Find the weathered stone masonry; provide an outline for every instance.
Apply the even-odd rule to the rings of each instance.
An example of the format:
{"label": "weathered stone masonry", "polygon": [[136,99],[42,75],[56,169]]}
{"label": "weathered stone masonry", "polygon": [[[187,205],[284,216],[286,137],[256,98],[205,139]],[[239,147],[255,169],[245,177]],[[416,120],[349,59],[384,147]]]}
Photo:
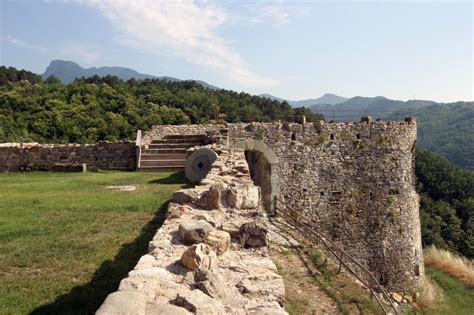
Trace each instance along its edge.
{"label": "weathered stone masonry", "polygon": [[[214,139],[226,139],[222,143],[245,150],[252,178],[261,188],[263,204],[271,214],[275,207],[289,207],[312,218],[314,228],[326,234],[375,274],[378,280],[389,289],[398,291],[418,287],[424,274],[419,217],[419,198],[415,191],[414,154],[416,139],[416,123],[412,118],[404,122],[376,122],[366,121],[358,123],[259,123],[215,125],[156,126],[143,137],[143,143],[170,134],[205,134]],[[0,146],[0,171],[35,170],[53,170],[56,164],[80,164],[85,163],[103,168],[134,169],[136,164],[136,148],[133,142],[99,143],[95,145],[31,145],[24,147],[16,145]],[[276,198],[283,201],[276,204]]]}
{"label": "weathered stone masonry", "polygon": [[276,206],[294,209],[312,218],[314,227],[330,237],[374,273],[380,283],[392,290],[412,289],[418,287],[424,274],[419,217],[419,200],[415,190],[414,161],[414,152],[416,140],[416,123],[414,119],[408,119],[404,122],[365,121],[358,123],[328,123],[324,122],[300,124],[292,123],[260,123],[217,125],[163,127],[161,131],[159,125],[154,128],[154,136],[171,132],[175,134],[204,133],[224,131],[230,146],[245,149],[250,171],[255,183],[261,187],[264,207],[273,213],[276,198],[284,201]]}
{"label": "weathered stone masonry", "polygon": [[136,168],[136,151],[135,142],[128,141],[114,142],[104,142],[93,144],[54,144],[20,143],[0,144],[0,172],[12,171],[31,171],[35,170],[46,171],[51,171],[60,170],[62,166],[66,167],[71,166],[79,166],[85,163],[89,166],[94,166],[103,169],[124,169],[131,170]]}
{"label": "weathered stone masonry", "polygon": [[100,315],[125,314],[217,314],[226,314],[283,315],[288,313],[282,307],[285,296],[285,291],[282,277],[278,275],[276,266],[272,263],[267,245],[267,223],[260,206],[260,189],[253,184],[243,152],[213,148],[220,154],[207,175],[197,187],[179,190],[173,196],[173,201],[169,205],[166,221],[156,233],[149,245],[149,253],[141,257],[137,265],[120,284],[118,291],[110,294],[96,313]]}
{"label": "weathered stone masonry", "polygon": [[266,178],[261,185],[270,187],[272,197],[277,196],[283,202],[278,205],[299,211],[312,218],[314,227],[328,235],[376,275],[380,283],[393,290],[411,289],[418,287],[424,273],[419,218],[419,202],[415,187],[414,164],[414,151],[416,140],[416,122],[410,119],[404,122],[319,123],[311,124],[229,124],[230,143],[247,150],[254,150],[267,157],[267,167],[272,173],[260,177]]}

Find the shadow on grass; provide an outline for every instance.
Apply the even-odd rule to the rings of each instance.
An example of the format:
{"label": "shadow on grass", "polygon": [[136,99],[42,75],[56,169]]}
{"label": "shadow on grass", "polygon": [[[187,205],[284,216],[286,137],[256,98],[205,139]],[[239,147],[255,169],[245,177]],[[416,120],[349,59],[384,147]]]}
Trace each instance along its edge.
{"label": "shadow on grass", "polygon": [[94,274],[92,280],[88,283],[72,288],[69,292],[57,297],[55,301],[49,304],[40,306],[31,312],[31,314],[94,314],[103,302],[108,294],[116,291],[120,282],[136,264],[141,256],[147,253],[148,243],[153,237],[157,229],[161,227],[164,221],[168,207],[170,201],[166,201],[155,214],[155,217],[146,224],[142,229],[141,233],[133,242],[123,245],[113,260],[108,260],[104,261]]}
{"label": "shadow on grass", "polygon": [[182,188],[186,188],[193,187],[186,180],[184,171],[177,171],[179,172],[174,172],[169,175],[168,177],[164,178],[160,178],[149,181],[148,184],[159,184],[163,185],[164,184],[183,184]]}

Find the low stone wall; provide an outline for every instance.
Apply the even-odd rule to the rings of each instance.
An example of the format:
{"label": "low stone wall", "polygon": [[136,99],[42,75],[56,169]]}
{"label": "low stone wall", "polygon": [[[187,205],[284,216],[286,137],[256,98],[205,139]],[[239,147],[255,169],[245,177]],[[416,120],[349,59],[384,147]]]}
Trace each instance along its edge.
{"label": "low stone wall", "polygon": [[80,166],[84,163],[89,166],[93,166],[104,169],[124,169],[131,170],[136,168],[136,151],[135,142],[127,141],[121,141],[119,142],[99,142],[95,144],[48,144],[26,143],[12,143],[0,144],[0,172],[29,171],[39,170],[40,171],[61,171],[76,166]]}
{"label": "low stone wall", "polygon": [[287,314],[282,307],[285,296],[284,284],[271,260],[267,246],[267,221],[261,209],[260,189],[251,182],[243,151],[230,151],[213,147],[219,155],[208,175],[195,188],[178,190],[174,195],[167,212],[167,219],[149,244],[149,253],[141,257],[137,265],[121,283],[117,291],[108,296],[96,314],[254,314]]}

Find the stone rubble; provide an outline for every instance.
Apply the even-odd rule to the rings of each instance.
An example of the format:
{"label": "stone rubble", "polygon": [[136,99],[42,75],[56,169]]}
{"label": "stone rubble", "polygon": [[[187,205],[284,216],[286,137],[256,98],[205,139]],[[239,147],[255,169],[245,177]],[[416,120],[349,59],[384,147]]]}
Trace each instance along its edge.
{"label": "stone rubble", "polygon": [[270,257],[267,238],[268,224],[261,206],[261,195],[260,188],[254,185],[250,177],[243,151],[220,149],[218,158],[214,163],[208,175],[195,188],[178,190],[174,195],[167,213],[167,219],[163,225],[156,233],[149,245],[149,253],[141,257],[134,270],[130,271],[129,276],[121,281],[118,291],[109,295],[97,312],[98,315],[123,314],[288,314],[282,307],[285,295],[283,281]]}

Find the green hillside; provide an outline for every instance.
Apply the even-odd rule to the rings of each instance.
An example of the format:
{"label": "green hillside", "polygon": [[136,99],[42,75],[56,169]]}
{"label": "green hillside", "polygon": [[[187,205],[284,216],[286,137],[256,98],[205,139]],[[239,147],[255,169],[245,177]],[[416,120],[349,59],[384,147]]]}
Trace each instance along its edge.
{"label": "green hillside", "polygon": [[424,246],[431,245],[459,253],[470,259],[474,258],[474,173],[454,165],[442,157],[436,155],[425,150],[417,150],[416,161],[417,190],[421,196],[421,207],[422,241]]}
{"label": "green hillside", "polygon": [[137,80],[133,79],[125,81],[113,76],[84,78],[75,80],[67,85],[52,76],[42,82],[41,77],[28,71],[19,71],[13,68],[0,67],[0,142],[17,142],[24,141],[63,143],[93,143],[99,140],[112,140],[133,139],[137,129],[147,130],[154,124],[181,124],[190,123],[231,122],[272,121],[276,120],[289,121],[300,120],[304,114],[309,121],[320,120],[321,116],[303,108],[294,109],[286,102],[280,102],[266,98],[233,91],[209,89],[194,81],[171,82],[166,80],[154,79]]}
{"label": "green hillside", "polygon": [[474,170],[474,102],[459,102],[448,104],[440,104],[428,107],[422,109],[414,110],[413,115],[417,118],[418,126],[418,143],[419,147],[424,148],[443,156],[453,163],[467,169]]}

